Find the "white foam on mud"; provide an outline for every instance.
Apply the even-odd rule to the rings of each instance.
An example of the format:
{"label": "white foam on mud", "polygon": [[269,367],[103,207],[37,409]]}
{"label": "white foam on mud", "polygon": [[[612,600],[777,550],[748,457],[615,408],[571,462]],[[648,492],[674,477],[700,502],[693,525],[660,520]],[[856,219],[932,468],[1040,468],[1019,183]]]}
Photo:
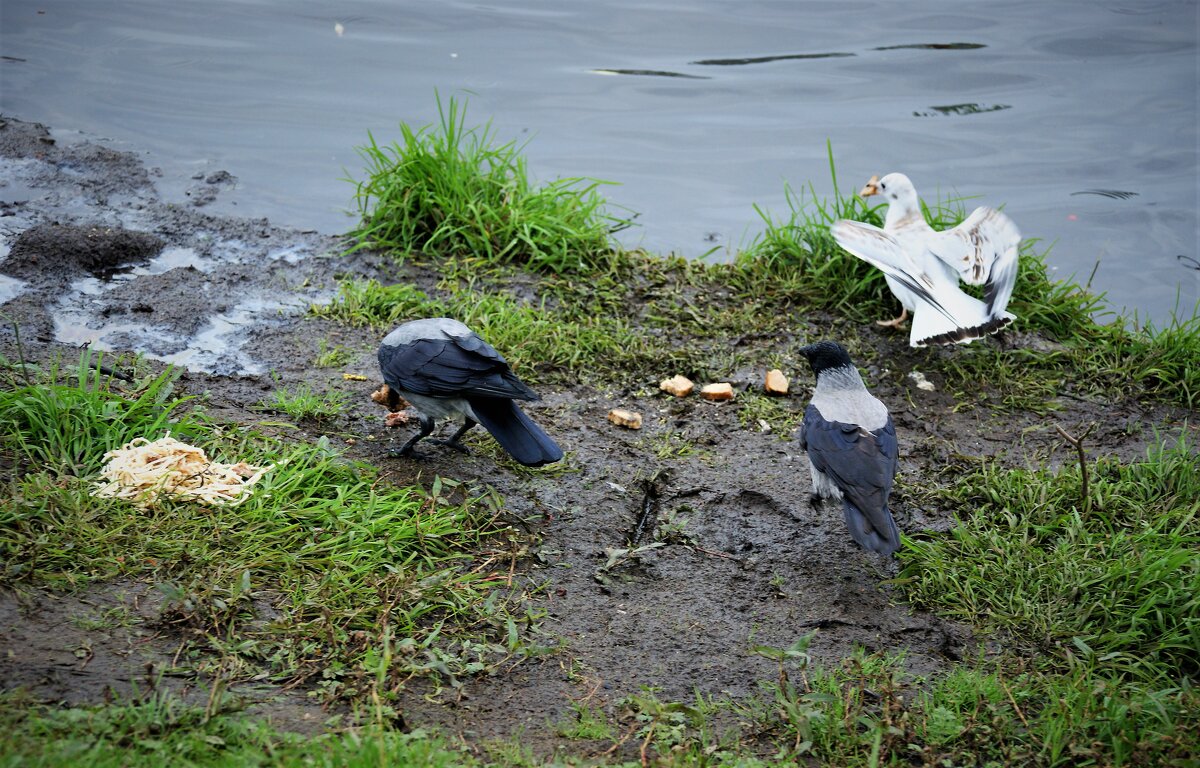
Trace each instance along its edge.
{"label": "white foam on mud", "polygon": [[166,327],[132,322],[125,318],[112,321],[65,304],[55,313],[55,334],[58,341],[79,346],[86,345],[97,350],[138,349],[148,357],[196,371],[226,375],[265,373],[265,368],[250,357],[243,348],[249,336],[248,331],[273,314],[290,313],[306,306],[306,302],[292,303],[250,297],[225,311],[211,317],[206,325],[190,336],[178,333]]}
{"label": "white foam on mud", "polygon": [[0,306],[16,298],[23,293],[25,289],[28,285],[27,281],[0,274]]}
{"label": "white foam on mud", "polygon": [[215,259],[203,256],[194,249],[189,247],[167,247],[147,264],[133,268],[128,274],[132,276],[154,275],[163,274],[177,268],[186,268],[190,267],[204,273],[210,273],[217,267],[219,262]]}

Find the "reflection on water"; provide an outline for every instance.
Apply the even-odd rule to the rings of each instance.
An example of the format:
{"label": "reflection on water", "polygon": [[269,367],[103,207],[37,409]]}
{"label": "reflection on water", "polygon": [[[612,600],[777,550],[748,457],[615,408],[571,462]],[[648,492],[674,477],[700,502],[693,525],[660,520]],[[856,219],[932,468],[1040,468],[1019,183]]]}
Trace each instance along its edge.
{"label": "reflection on water", "polygon": [[646,76],[652,76],[697,79],[710,79],[708,77],[669,71],[641,69],[593,69],[591,72],[604,75],[623,75]]}
{"label": "reflection on water", "polygon": [[1070,193],[1072,196],[1083,195],[1096,195],[1106,197],[1113,199],[1129,199],[1138,195],[1138,192],[1104,189],[1094,189],[1090,190],[1084,190]]}
{"label": "reflection on water", "polygon": [[[787,217],[786,184],[826,197],[833,193],[825,147],[832,144],[839,176],[860,184],[874,174],[903,170],[932,201],[963,196],[1005,208],[1027,236],[1053,245],[1050,260],[1058,275],[1086,277],[1100,260],[1093,284],[1117,303],[1161,319],[1179,296],[1185,311],[1200,297],[1200,274],[1176,256],[1197,257],[1197,3],[1193,0],[1105,4],[1029,0],[800,3],[706,0],[475,3],[462,0],[398,4],[390,0],[209,0],[203,3],[148,3],[131,0],[4,0],[0,33],[0,112],[116,140],[115,148],[136,150],[163,173],[154,182],[165,198],[186,203],[194,174],[227,170],[238,178],[237,188],[224,188],[207,209],[337,234],[351,228],[352,186],[338,180],[362,174],[358,152],[370,133],[383,144],[399,138],[398,124],[437,124],[436,93],[469,97],[469,122],[490,122],[499,140],[521,140],[530,172],[541,181],[584,175],[619,183],[605,191],[616,207],[640,213],[639,226],[620,234],[621,243],[661,253],[727,258],[763,231],[762,209],[777,219]],[[1124,199],[1075,191],[1139,189],[1139,196]]]}
{"label": "reflection on water", "polygon": [[971,115],[1010,109],[1012,105],[998,104],[990,104],[965,103],[961,104],[929,107],[930,111],[915,111],[913,116],[924,117],[943,115]]}
{"label": "reflection on water", "polygon": [[781,55],[735,58],[711,59],[698,60],[690,63],[698,65],[731,66],[754,64],[793,60],[818,59],[849,57],[856,56],[852,53],[840,52],[832,52],[828,53],[786,54]]}
{"label": "reflection on water", "polygon": [[960,43],[935,43],[905,44],[875,47],[874,50],[880,51],[906,49],[945,50],[973,50],[987,47],[986,45],[977,43]]}

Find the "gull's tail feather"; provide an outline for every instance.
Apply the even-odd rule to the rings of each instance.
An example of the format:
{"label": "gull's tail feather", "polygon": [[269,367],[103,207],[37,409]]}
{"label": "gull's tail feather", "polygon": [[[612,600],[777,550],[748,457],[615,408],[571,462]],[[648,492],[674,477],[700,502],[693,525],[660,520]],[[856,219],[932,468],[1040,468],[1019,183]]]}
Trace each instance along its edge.
{"label": "gull's tail feather", "polygon": [[932,305],[919,299],[914,310],[910,333],[910,345],[914,347],[955,343],[966,343],[999,331],[1012,323],[1016,316],[1005,312],[990,316],[984,303],[964,293],[955,286],[946,286],[938,295],[939,305]]}

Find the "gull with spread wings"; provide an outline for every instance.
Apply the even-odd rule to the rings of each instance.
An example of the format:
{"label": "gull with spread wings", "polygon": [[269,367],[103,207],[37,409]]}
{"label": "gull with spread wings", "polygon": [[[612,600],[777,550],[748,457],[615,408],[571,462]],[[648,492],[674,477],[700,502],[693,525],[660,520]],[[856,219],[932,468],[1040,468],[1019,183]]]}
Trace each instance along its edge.
{"label": "gull with spread wings", "polygon": [[[911,311],[910,345],[918,348],[932,344],[966,343],[1003,329],[1016,318],[1006,310],[1017,275],[1020,232],[1008,216],[991,207],[978,207],[960,225],[941,231],[934,230],[924,219],[916,189],[906,175],[893,172],[881,178],[873,176],[859,194],[864,197],[883,195],[888,205],[883,229],[858,221],[838,220],[831,228],[832,235],[844,250],[882,270],[889,287],[905,308],[899,317],[878,323],[898,328]],[[958,283],[983,286],[983,301],[964,293]]]}

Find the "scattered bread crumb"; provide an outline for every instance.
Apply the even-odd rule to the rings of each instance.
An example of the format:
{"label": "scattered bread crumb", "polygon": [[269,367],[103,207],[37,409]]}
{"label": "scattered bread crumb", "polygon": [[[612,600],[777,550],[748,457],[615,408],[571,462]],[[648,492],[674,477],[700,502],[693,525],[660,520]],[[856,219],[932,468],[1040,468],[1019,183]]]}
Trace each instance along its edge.
{"label": "scattered bread crumb", "polygon": [[705,399],[713,401],[720,401],[731,400],[735,397],[731,383],[723,383],[706,384],[700,391],[700,396]]}
{"label": "scattered bread crumb", "polygon": [[766,376],[764,386],[765,392],[769,394],[777,394],[782,395],[787,394],[789,387],[789,379],[778,369],[769,370]]}
{"label": "scattered bread crumb", "polygon": [[677,375],[671,378],[663,380],[660,384],[660,390],[664,391],[676,397],[685,397],[694,391],[694,383],[686,377],[681,375]]}
{"label": "scattered bread crumb", "polygon": [[385,427],[398,427],[406,424],[411,420],[412,416],[408,410],[392,411],[385,418]]}
{"label": "scattered bread crumb", "polygon": [[365,376],[360,374],[342,373],[343,380],[352,381],[366,381],[369,379]]}
{"label": "scattered bread crumb", "polygon": [[636,430],[641,428],[643,419],[642,414],[632,411],[624,409],[611,409],[607,415],[608,421],[616,425],[630,429]]}
{"label": "scattered bread crumb", "polygon": [[[371,393],[370,397],[375,402],[386,407],[390,407],[388,402],[390,390],[387,384],[383,384]],[[401,397],[396,397],[398,405],[394,412],[398,412],[411,407],[411,404]]]}

